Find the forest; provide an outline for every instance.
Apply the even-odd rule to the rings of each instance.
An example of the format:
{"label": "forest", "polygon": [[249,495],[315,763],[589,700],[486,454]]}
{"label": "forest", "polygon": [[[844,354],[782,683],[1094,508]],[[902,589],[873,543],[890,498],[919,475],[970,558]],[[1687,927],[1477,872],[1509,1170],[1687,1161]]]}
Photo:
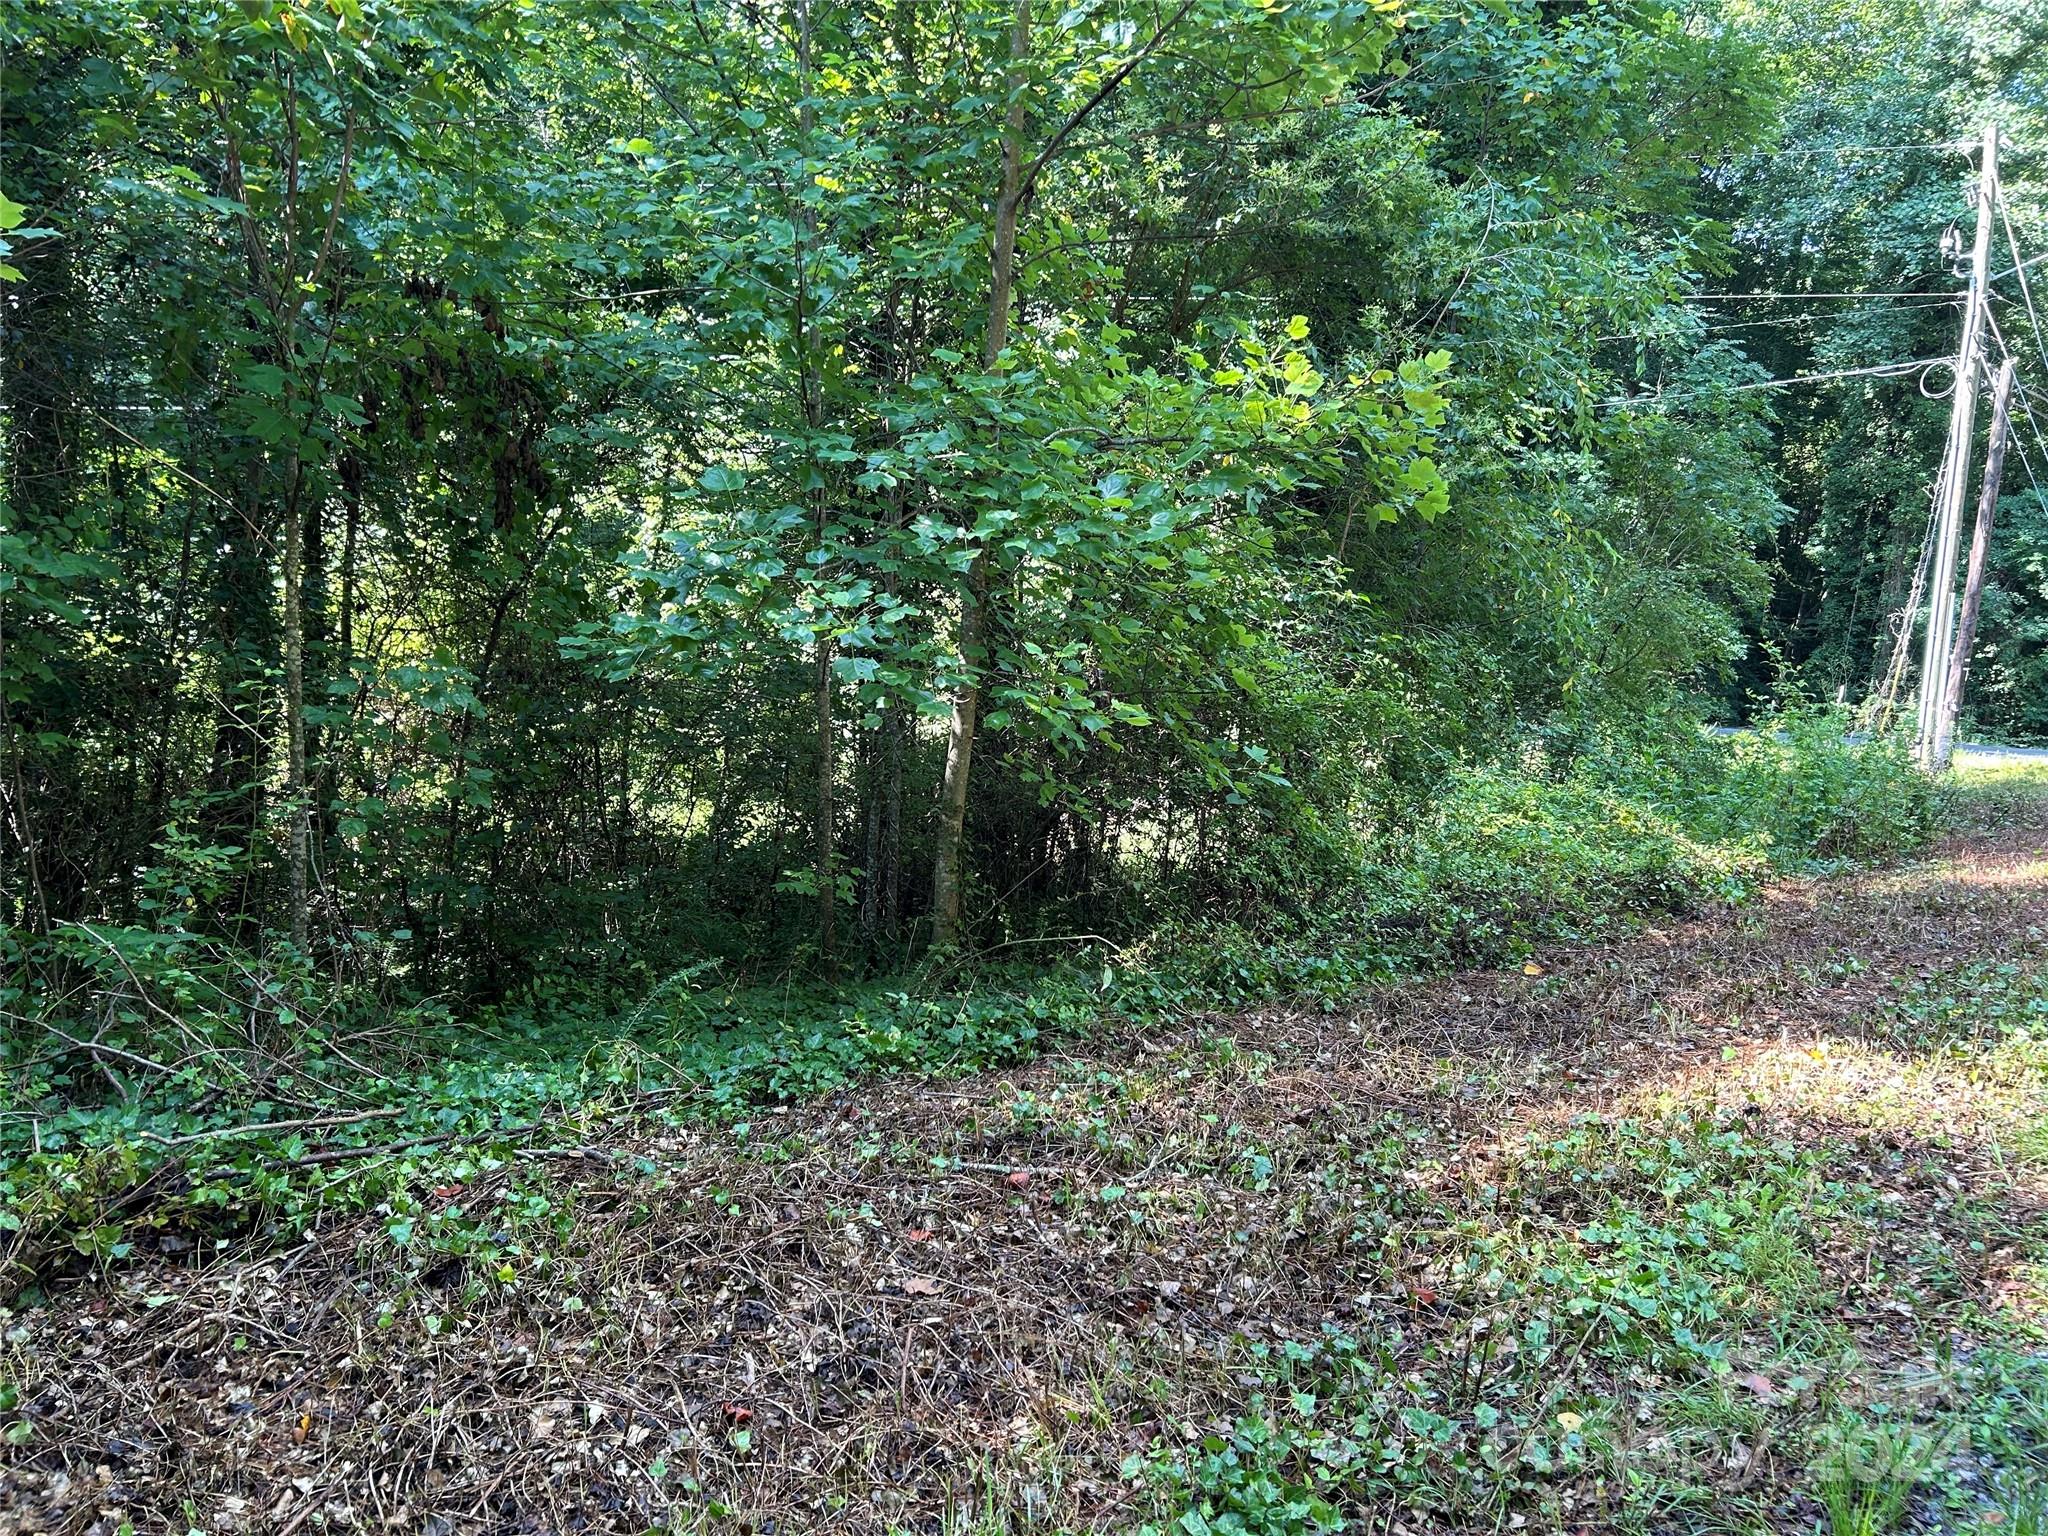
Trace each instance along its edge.
{"label": "forest", "polygon": [[[909,1532],[2048,1532],[2048,663],[2048,109],[2048,10],[2018,0],[8,0],[0,45],[0,1531]],[[1912,738],[1965,563],[1954,768]],[[1945,493],[1980,546],[1939,563]]]}

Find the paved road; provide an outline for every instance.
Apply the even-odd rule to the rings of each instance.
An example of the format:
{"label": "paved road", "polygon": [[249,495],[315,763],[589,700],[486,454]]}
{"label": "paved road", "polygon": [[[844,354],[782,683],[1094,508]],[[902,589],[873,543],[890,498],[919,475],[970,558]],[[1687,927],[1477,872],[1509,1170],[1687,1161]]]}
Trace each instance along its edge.
{"label": "paved road", "polygon": [[[1983,766],[1990,766],[2005,762],[2048,761],[2048,748],[2010,746],[1985,743],[1957,742],[1954,749],[1955,756]],[[1712,735],[1731,736],[1745,734],[1749,728],[1719,725],[1707,728]],[[1859,732],[1855,739],[1862,739]]]}
{"label": "paved road", "polygon": [[1987,766],[2003,762],[2048,761],[2048,748],[2017,747],[1975,743],[1957,743],[1956,756]]}

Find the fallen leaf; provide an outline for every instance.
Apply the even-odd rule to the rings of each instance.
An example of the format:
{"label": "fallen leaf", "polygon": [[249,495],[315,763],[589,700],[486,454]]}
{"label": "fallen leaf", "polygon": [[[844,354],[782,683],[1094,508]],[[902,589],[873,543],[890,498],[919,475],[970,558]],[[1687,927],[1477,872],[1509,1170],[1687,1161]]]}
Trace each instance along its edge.
{"label": "fallen leaf", "polygon": [[920,1243],[930,1240],[933,1235],[932,1230],[923,1228],[909,1229],[905,1234],[907,1242]]}
{"label": "fallen leaf", "polygon": [[753,1409],[737,1402],[726,1402],[723,1406],[723,1411],[728,1420],[736,1426],[749,1422],[754,1416]]}
{"label": "fallen leaf", "polygon": [[1765,1375],[1756,1372],[1752,1372],[1734,1377],[1737,1384],[1744,1386],[1766,1401],[1774,1401],[1783,1395],[1778,1386]]}
{"label": "fallen leaf", "polygon": [[1021,1189],[1027,1187],[1030,1182],[1031,1176],[1028,1171],[1019,1170],[1009,1173],[1006,1177],[1006,1182],[1012,1187]]}
{"label": "fallen leaf", "polygon": [[931,1277],[913,1274],[902,1282],[902,1289],[906,1295],[924,1296],[928,1297],[938,1295],[940,1290],[939,1282]]}
{"label": "fallen leaf", "polygon": [[1522,967],[1522,972],[1525,976],[1534,977],[1539,977],[1546,974],[1546,968],[1539,963],[1532,960],[1524,963]]}

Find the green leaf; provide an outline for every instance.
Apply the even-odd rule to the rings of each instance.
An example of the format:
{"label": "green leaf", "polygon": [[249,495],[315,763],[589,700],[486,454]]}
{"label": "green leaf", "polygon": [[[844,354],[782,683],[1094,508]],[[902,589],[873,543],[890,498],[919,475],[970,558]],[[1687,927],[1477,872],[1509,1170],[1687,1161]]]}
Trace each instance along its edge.
{"label": "green leaf", "polygon": [[256,394],[269,398],[276,398],[282,395],[286,379],[284,370],[272,364],[246,363],[237,368],[237,377],[245,388]]}

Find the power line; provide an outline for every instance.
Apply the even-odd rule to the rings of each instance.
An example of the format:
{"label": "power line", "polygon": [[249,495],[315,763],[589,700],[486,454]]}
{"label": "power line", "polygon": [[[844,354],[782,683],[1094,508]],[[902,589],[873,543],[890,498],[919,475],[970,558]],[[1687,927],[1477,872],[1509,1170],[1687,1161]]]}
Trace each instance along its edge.
{"label": "power line", "polygon": [[[2012,440],[2019,453],[2031,486],[2043,510],[2048,512],[2048,494],[2044,492],[2025,447],[2025,441],[2015,433]],[[2023,412],[2035,437],[2037,444],[2042,444],[2044,455],[2048,455],[2048,444],[2043,444],[2040,429],[2031,409],[2025,403],[2022,396]]]}
{"label": "power line", "polygon": [[1742,301],[1786,301],[1907,298],[1936,300],[1945,299],[1953,300],[1959,296],[1926,291],[1867,291],[1720,293],[1701,293],[1683,296],[1686,302],[1712,303]]}
{"label": "power line", "polygon": [[1954,365],[1954,358],[1938,357],[1857,368],[1815,373],[1681,392],[1614,397],[1597,403],[1600,409],[1659,404],[1669,402],[1861,377],[1897,377],[1934,367]]}
{"label": "power line", "polygon": [[[2027,388],[2023,380],[2016,378],[2015,387],[2020,409],[2036,439],[2043,449],[2044,455],[2048,455],[2048,440],[2043,439],[2041,429],[2029,398]],[[1995,314],[1987,310],[1987,318],[1990,322],[1994,338],[1999,344],[2003,358],[2017,361],[2016,354],[1998,326]]]}
{"label": "power line", "polygon": [[1773,326],[1792,325],[1841,320],[1861,315],[1890,315],[1937,308],[1953,308],[1960,300],[1959,296],[1948,296],[1922,303],[1876,305],[1865,308],[1839,311],[1821,315],[1768,316],[1750,320],[1726,322],[1700,327],[1702,332],[1711,332]]}
{"label": "power line", "polygon": [[2025,268],[2034,266],[2048,260],[2048,252],[2019,263],[2013,268],[2009,268],[1993,275],[1992,281],[1996,281],[2013,275],[2017,272],[2023,272]]}
{"label": "power line", "polygon": [[[2030,404],[2026,401],[2024,390],[2020,389],[2022,412],[2038,445],[2043,447],[2044,453],[2048,453],[2048,441],[2044,441],[2041,431]],[[2030,460],[2026,453],[2024,440],[2015,433],[2013,442],[2020,450],[2023,463],[2028,466],[2029,477],[2037,496],[2041,500],[2044,510],[2048,510],[2048,494],[2044,494],[2040,485],[2034,476]]]}
{"label": "power line", "polygon": [[1946,298],[1920,304],[1880,305],[1822,315],[1785,315],[1711,324],[1684,331],[1613,333],[1590,338],[1595,345],[1623,341],[1654,341],[1683,338],[1687,336],[1753,328],[1810,324],[1822,321],[1837,321],[1863,315],[1891,315],[1936,308],[1952,308],[1958,300]]}
{"label": "power line", "polygon": [[1935,547],[1942,496],[1951,467],[1945,456],[1932,485],[1923,537],[1904,607],[1887,624],[1893,635],[1893,650],[1885,668],[1883,685],[1874,694],[1868,718],[1878,731],[1888,730],[1909,662],[1914,621],[1923,599]]}
{"label": "power line", "polygon": [[2040,318],[2035,306],[2025,272],[2027,263],[2022,260],[2008,206],[2002,196],[1999,200],[1999,210],[2004,229],[2015,263],[2014,272],[2019,276],[2021,293],[2031,324],[2036,351],[2041,355],[2044,364],[2048,364],[2048,341],[2044,341]]}
{"label": "power line", "polygon": [[[2028,391],[2024,383],[2016,380],[2016,391],[2018,395],[2022,413],[2037,444],[2043,450],[2044,460],[2048,460],[2048,440],[2045,440]],[[2048,511],[2048,498],[2043,498],[2043,509]],[[2022,462],[2028,462],[2022,445]],[[2036,482],[2035,487],[2038,495],[2041,487]],[[2029,475],[2032,480],[2032,469],[2029,463]]]}
{"label": "power line", "polygon": [[1747,153],[1758,158],[1785,158],[1814,156],[1916,152],[1966,152],[1975,148],[1974,143],[1965,141],[1950,141],[1937,143],[1910,143],[1879,145],[1857,145],[1795,149],[1755,150]]}

